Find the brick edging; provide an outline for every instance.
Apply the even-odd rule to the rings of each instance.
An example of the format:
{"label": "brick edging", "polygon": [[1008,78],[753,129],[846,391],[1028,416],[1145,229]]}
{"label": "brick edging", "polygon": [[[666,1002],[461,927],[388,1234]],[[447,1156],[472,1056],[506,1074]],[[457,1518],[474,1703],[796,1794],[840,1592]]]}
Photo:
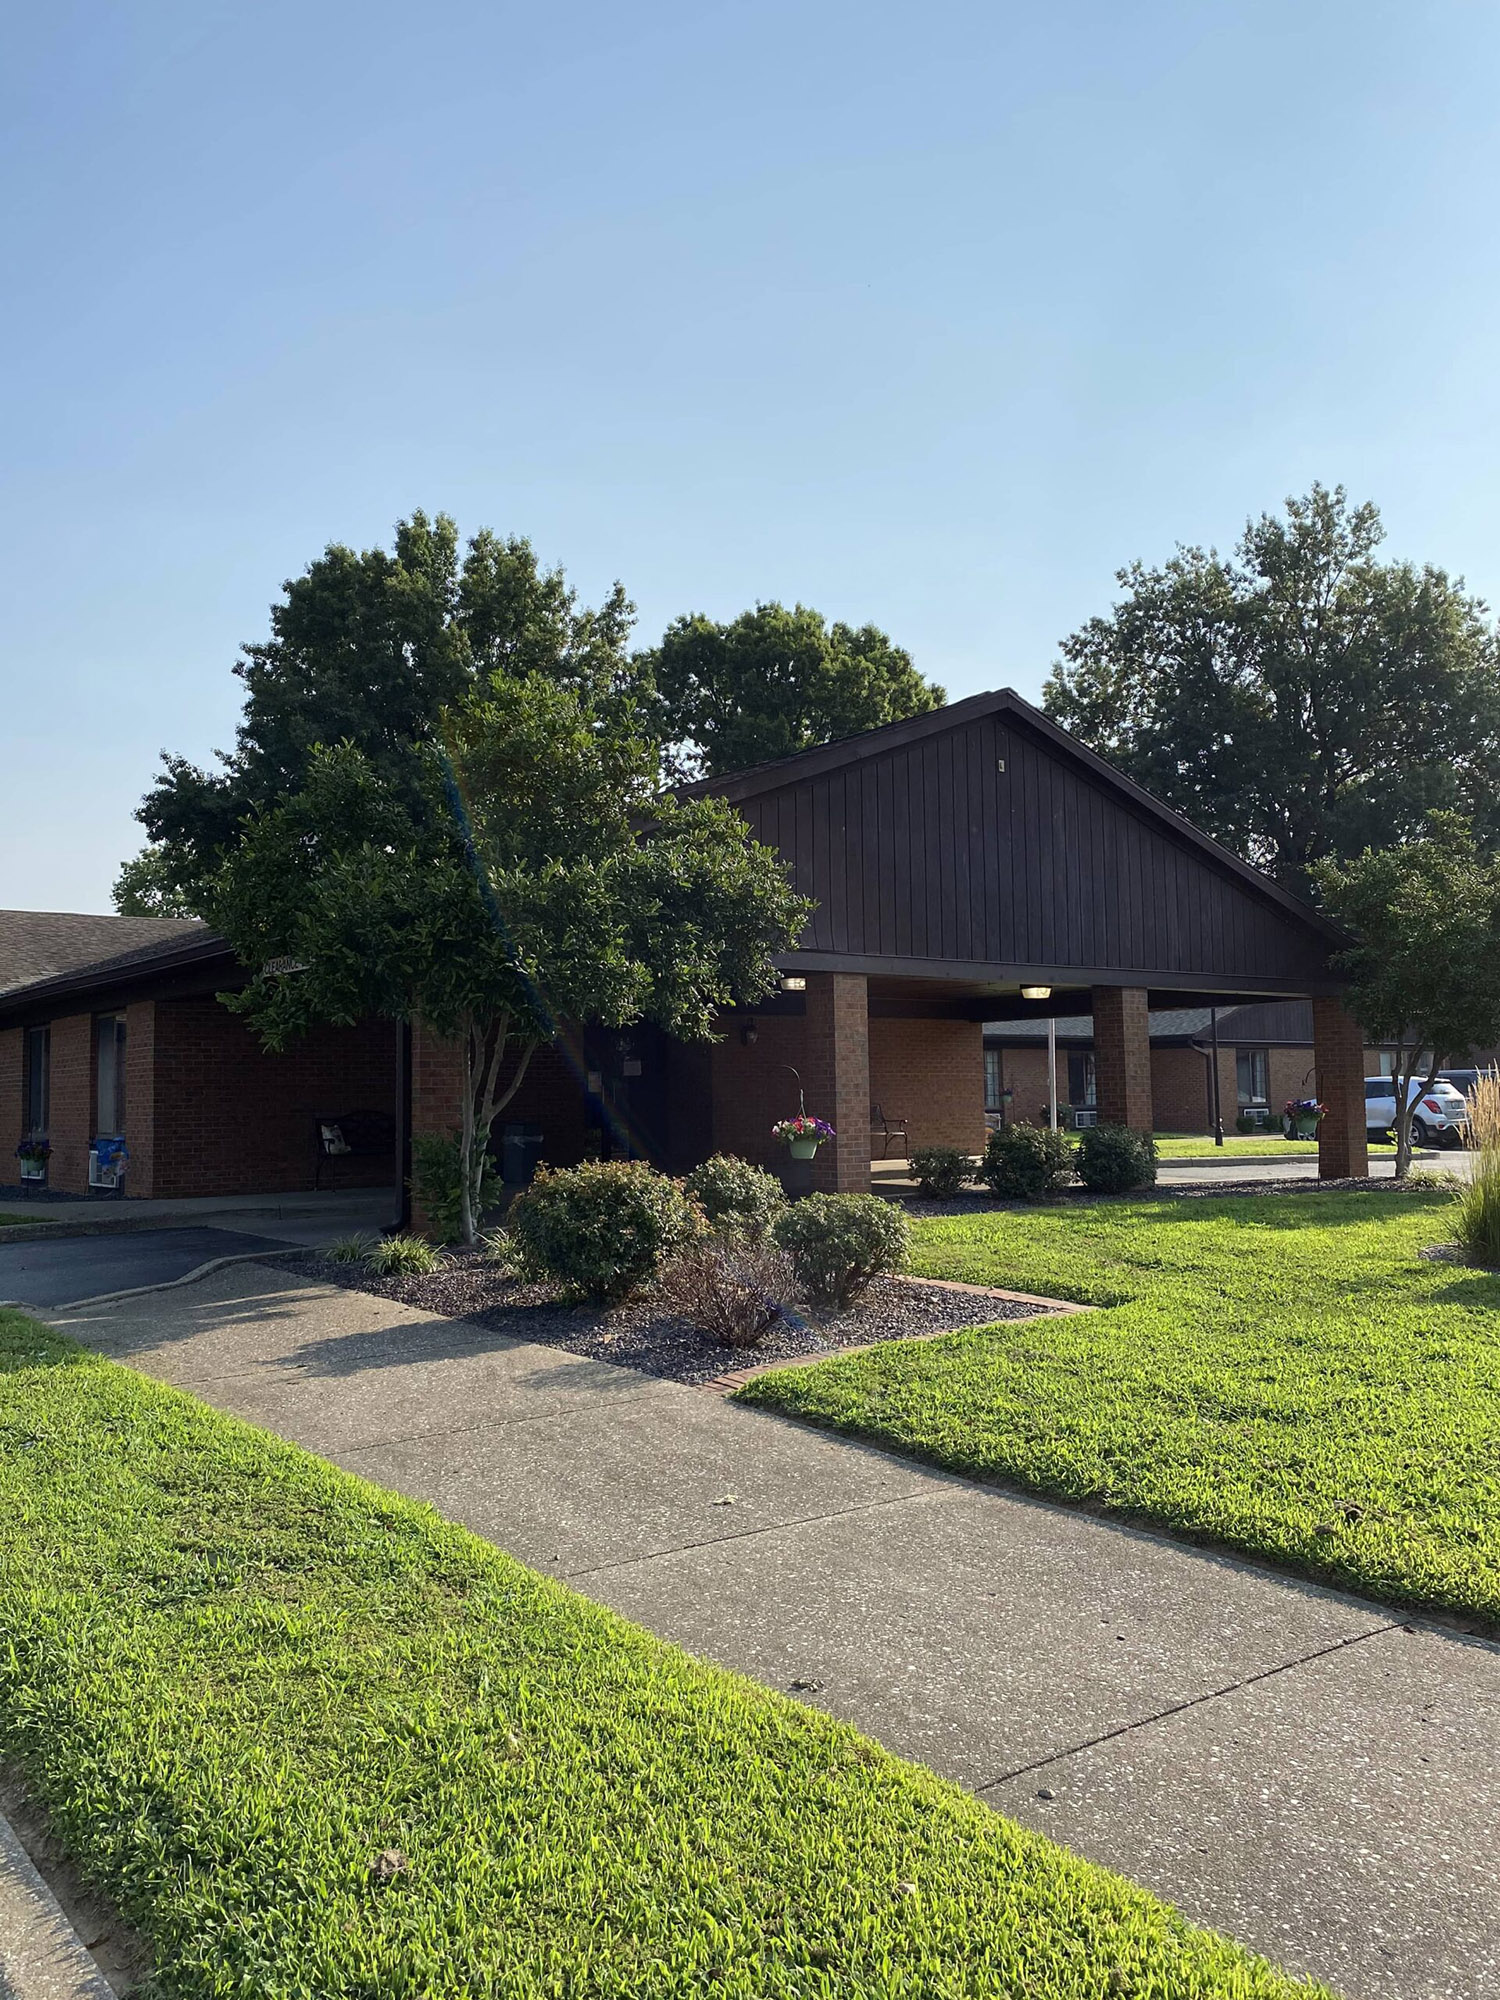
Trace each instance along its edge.
{"label": "brick edging", "polygon": [[[702,1391],[727,1397],[757,1377],[791,1367],[812,1365],[824,1361],[868,1352],[894,1343],[886,1339],[836,1347],[826,1354],[784,1357],[726,1372],[696,1386]],[[1003,1301],[1033,1305],[1040,1309],[1033,1317],[1056,1317],[1099,1310],[1094,1306],[962,1282],[901,1274],[902,1282]],[[930,1329],[904,1337],[912,1341],[926,1341],[941,1338],[966,1329],[953,1327]]]}

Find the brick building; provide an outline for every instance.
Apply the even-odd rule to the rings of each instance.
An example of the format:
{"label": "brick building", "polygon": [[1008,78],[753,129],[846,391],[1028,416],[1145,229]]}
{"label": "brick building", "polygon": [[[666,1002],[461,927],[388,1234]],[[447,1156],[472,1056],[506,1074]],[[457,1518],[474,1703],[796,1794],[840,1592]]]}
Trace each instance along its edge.
{"label": "brick building", "polygon": [[[583,1026],[540,1053],[503,1122],[559,1165],[594,1151],[639,1153],[678,1171],[718,1149],[775,1164],[771,1124],[805,1104],[837,1129],[813,1169],[819,1185],[853,1190],[869,1185],[871,1104],[907,1121],[911,1143],[979,1148],[985,1131],[986,1037],[1025,1087],[1030,1038],[1047,1015],[1087,1018],[1099,1116],[1149,1128],[1164,1107],[1187,1130],[1197,1056],[1190,1046],[1152,1048],[1151,1013],[1307,1000],[1312,1059],[1329,1112],[1318,1141],[1325,1174],[1364,1171],[1364,1053],[1329,962],[1341,939],[1323,919],[1082,748],[1012,691],[1003,690],[687,791],[721,795],[784,860],[815,907],[797,949],[779,959],[780,990],[757,1004],[726,1009],[712,1044],[685,1047],[647,1027],[620,1034]],[[391,1146],[345,1170],[344,1179],[395,1184],[405,1134],[452,1130],[458,1119],[459,1054],[422,1030],[381,1023],[318,1031],[290,1053],[271,1057],[214,997],[244,978],[224,943],[198,925],[180,925],[87,960],[0,967],[0,1159],[30,1131],[46,1131],[53,1186],[82,1193],[95,1140],[116,1133],[129,1145],[128,1196],[284,1191],[313,1184],[319,1121],[356,1112],[388,1117]]]}

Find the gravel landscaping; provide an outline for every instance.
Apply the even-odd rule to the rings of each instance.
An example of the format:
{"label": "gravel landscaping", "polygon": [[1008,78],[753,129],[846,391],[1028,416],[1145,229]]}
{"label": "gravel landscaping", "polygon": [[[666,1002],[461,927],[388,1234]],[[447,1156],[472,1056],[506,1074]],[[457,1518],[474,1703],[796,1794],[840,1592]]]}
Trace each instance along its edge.
{"label": "gravel landscaping", "polygon": [[889,1277],[875,1280],[864,1297],[841,1313],[802,1310],[796,1320],[748,1348],[711,1342],[683,1320],[665,1315],[649,1294],[611,1308],[569,1302],[550,1286],[505,1276],[478,1254],[456,1251],[431,1275],[381,1278],[351,1264],[333,1262],[314,1254],[278,1260],[276,1268],[391,1299],[418,1309],[469,1322],[505,1336],[563,1348],[573,1353],[690,1385],[704,1384],[731,1370],[779,1359],[816,1359],[850,1347],[1036,1316],[1045,1309],[1001,1296]]}

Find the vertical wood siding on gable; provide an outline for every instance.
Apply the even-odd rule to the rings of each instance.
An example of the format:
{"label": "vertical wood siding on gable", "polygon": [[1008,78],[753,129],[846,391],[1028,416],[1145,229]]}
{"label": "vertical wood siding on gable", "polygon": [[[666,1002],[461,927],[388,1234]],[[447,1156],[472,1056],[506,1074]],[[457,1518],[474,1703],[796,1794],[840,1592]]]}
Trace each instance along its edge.
{"label": "vertical wood siding on gable", "polygon": [[1326,951],[1316,934],[1135,811],[1017,722],[988,718],[748,799],[739,806],[759,838],[791,860],[798,889],[818,903],[802,941],[803,949],[853,955],[1292,980],[1322,976]]}

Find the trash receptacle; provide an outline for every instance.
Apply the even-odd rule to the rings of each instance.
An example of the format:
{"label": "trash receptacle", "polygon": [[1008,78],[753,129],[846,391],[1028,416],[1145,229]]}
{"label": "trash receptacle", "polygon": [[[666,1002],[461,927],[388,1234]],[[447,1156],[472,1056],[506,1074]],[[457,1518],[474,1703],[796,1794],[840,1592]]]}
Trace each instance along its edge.
{"label": "trash receptacle", "polygon": [[542,1153],[543,1139],[541,1127],[533,1123],[505,1123],[502,1134],[501,1157],[502,1178],[506,1188],[519,1189],[530,1185]]}

